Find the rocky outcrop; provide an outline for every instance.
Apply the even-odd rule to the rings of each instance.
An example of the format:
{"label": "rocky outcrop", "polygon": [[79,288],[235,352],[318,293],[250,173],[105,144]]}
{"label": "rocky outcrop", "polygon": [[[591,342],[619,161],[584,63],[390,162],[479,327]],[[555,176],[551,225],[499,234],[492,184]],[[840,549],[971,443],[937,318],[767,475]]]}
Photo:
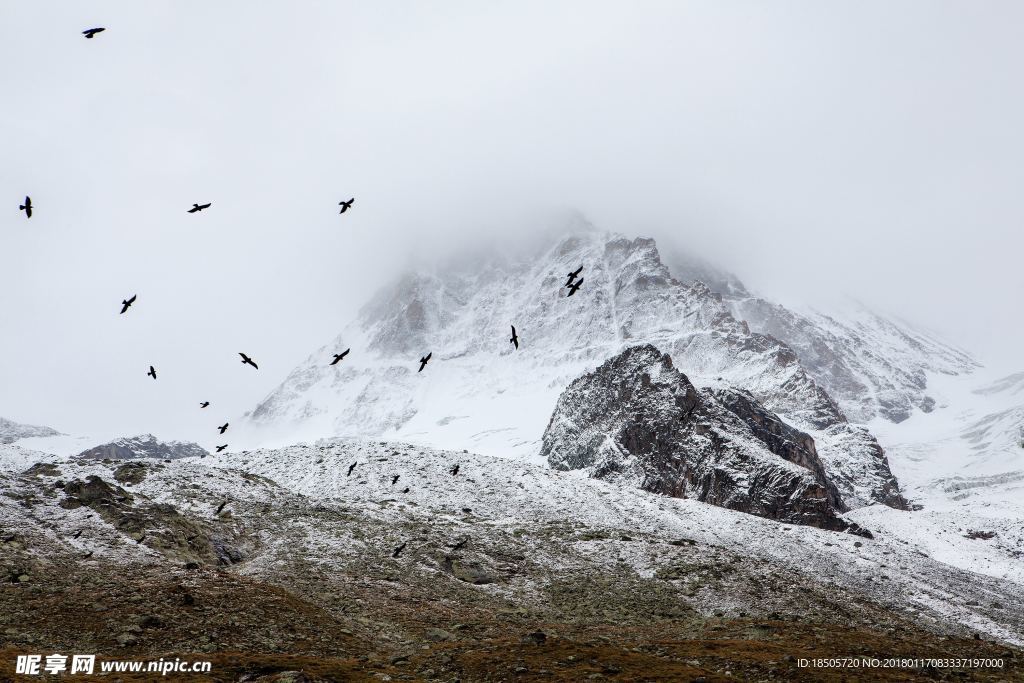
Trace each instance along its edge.
{"label": "rocky outcrop", "polygon": [[677,497],[691,497],[720,506],[780,520],[840,531],[862,531],[838,515],[846,508],[836,487],[829,479],[810,436],[784,423],[747,393],[728,389],[700,391],[674,366],[671,357],[649,344],[628,348],[593,371],[573,381],[559,399],[543,438],[542,453],[553,468],[564,470],[586,469],[594,477],[637,486],[645,490]]}
{"label": "rocky outcrop", "polygon": [[228,536],[205,520],[183,515],[175,506],[165,503],[154,503],[134,495],[120,486],[109,483],[97,475],[89,475],[84,480],[75,479],[67,483],[57,482],[54,489],[64,491],[59,506],[69,511],[87,506],[119,532],[139,545],[144,545],[170,559],[183,562],[198,562],[213,565],[227,566],[243,561],[249,550],[239,544],[239,540]]}
{"label": "rocky outcrop", "polygon": [[151,434],[121,438],[109,443],[94,447],[79,454],[78,457],[90,459],[129,460],[145,458],[160,459],[174,459],[188,457],[204,457],[210,454],[196,443],[175,441],[164,442],[157,439]]}
{"label": "rocky outcrop", "polygon": [[761,442],[774,454],[813,472],[816,479],[828,488],[831,503],[837,508],[845,510],[846,506],[842,503],[840,494],[834,483],[829,480],[822,462],[819,457],[813,437],[785,423],[776,415],[762,406],[747,392],[733,388],[709,389],[710,394],[724,407],[741,419],[754,435]]}
{"label": "rocky outcrop", "polygon": [[61,433],[49,427],[22,424],[0,417],[0,443],[9,444],[24,438],[56,436],[60,435]]}

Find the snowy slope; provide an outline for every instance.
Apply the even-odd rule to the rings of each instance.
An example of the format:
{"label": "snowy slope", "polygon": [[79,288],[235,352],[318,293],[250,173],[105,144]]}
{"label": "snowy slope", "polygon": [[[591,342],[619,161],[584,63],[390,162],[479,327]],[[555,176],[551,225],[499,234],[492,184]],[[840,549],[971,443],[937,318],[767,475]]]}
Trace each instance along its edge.
{"label": "snowy slope", "polygon": [[[833,595],[853,606],[867,599],[939,632],[981,632],[1009,643],[1024,644],[1024,563],[1008,563],[991,556],[923,550],[920,537],[909,540],[901,533],[922,519],[919,514],[877,505],[854,512],[859,523],[871,523],[872,539],[782,523],[686,499],[671,498],[506,458],[380,441],[332,440],[274,450],[247,451],[205,458],[113,463],[35,453],[15,446],[0,446],[0,515],[9,538],[23,539],[40,553],[71,552],[92,562],[149,563],[159,566],[226,551],[234,571],[295,585],[304,580],[291,563],[296,559],[329,572],[383,554],[407,539],[410,563],[428,562],[437,549],[466,538],[483,570],[496,571],[483,550],[507,557],[511,548],[551,575],[595,570],[631,573],[648,582],[666,576],[675,554],[692,543],[706,559],[711,552],[752,577],[722,588],[687,591],[686,603],[708,616],[720,609],[753,613],[804,611],[781,586],[765,593],[748,591],[751,581],[772,583],[779,575],[799,576],[798,595]],[[112,506],[100,499],[89,507],[68,504],[93,477],[111,486]],[[536,593],[533,571],[481,589],[503,595],[511,590]],[[442,590],[443,578],[428,568],[434,590]]]}
{"label": "snowy slope", "polygon": [[[936,383],[936,393],[940,401],[939,407],[930,414],[916,414],[906,422],[894,425],[877,419],[871,426],[886,445],[908,491],[921,491],[939,481],[976,478],[980,481],[996,480],[1001,477],[1012,479],[1014,473],[1024,471],[1024,397],[1017,383],[1004,380],[988,381],[982,376],[973,377],[948,377]],[[965,486],[963,496],[970,496],[970,490],[975,487]]]}
{"label": "snowy slope", "polygon": [[[433,523],[463,524],[466,533],[480,534],[483,529],[521,526],[525,524],[574,524],[693,540],[734,550],[772,567],[797,568],[823,582],[853,589],[925,619],[947,619],[994,633],[1015,643],[1024,639],[1021,627],[978,612],[993,603],[1024,605],[1024,563],[1002,566],[996,581],[985,558],[946,564],[941,557],[934,557],[886,530],[917,514],[880,506],[864,507],[862,517],[877,522],[873,541],[803,526],[792,526],[686,499],[669,498],[588,478],[580,472],[561,472],[508,459],[387,442],[332,440],[280,449],[235,453],[216,461],[219,468],[246,470],[324,504],[332,500],[390,518],[419,514]],[[642,555],[626,553],[626,559],[636,571],[652,576],[658,567]],[[458,476],[449,474],[454,464],[460,464]],[[345,473],[354,462],[356,467],[350,476]]]}
{"label": "snowy slope", "polygon": [[[900,504],[881,452],[868,433],[849,426],[837,405],[806,371],[795,352],[777,339],[756,333],[732,315],[722,297],[700,281],[680,282],[664,266],[654,241],[583,230],[564,237],[535,256],[520,260],[498,257],[453,265],[437,271],[410,273],[375,296],[337,339],[315,352],[250,413],[248,444],[287,444],[297,439],[339,435],[382,436],[450,448],[465,448],[537,462],[541,436],[559,394],[571,381],[629,345],[650,342],[671,355],[676,365],[697,384],[735,385],[752,393],[764,405],[801,429],[835,432],[819,455],[845,487],[844,494],[851,506],[878,500],[871,492],[887,491],[885,502]],[[575,297],[566,297],[566,274],[582,266],[583,285]],[[328,366],[332,354],[351,347],[353,352],[338,366]],[[508,340],[513,323],[520,334],[521,348],[515,352]],[[423,372],[417,372],[419,358],[431,351],[434,358]]]}
{"label": "snowy slope", "polygon": [[745,320],[753,330],[770,335],[784,342],[796,352],[804,368],[838,403],[848,418],[856,422],[867,422],[879,416],[893,422],[900,422],[910,417],[916,409],[928,413],[935,407],[935,399],[930,393],[929,378],[938,375],[963,375],[974,371],[980,366],[971,356],[910,327],[882,317],[855,303],[848,303],[827,315],[811,309],[795,311],[763,299],[741,294],[727,297],[729,308],[738,319]]}
{"label": "snowy slope", "polygon": [[938,405],[932,413],[918,413],[898,425],[878,418],[871,424],[889,454],[891,467],[903,486],[905,496],[920,510],[908,515],[887,515],[880,520],[874,508],[855,511],[850,516],[861,524],[881,528],[934,557],[955,566],[968,567],[993,576],[1014,579],[1024,562],[1024,447],[1021,443],[1024,430],[1024,394],[1021,390],[1021,374],[993,381],[974,376],[937,378],[933,385]]}

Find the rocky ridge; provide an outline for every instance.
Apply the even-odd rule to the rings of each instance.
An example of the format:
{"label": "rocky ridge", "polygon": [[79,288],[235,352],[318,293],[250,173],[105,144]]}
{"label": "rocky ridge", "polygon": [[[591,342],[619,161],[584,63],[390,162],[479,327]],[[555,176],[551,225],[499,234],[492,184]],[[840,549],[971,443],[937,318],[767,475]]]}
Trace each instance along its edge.
{"label": "rocky ridge", "polygon": [[93,447],[82,452],[78,457],[91,459],[130,460],[143,458],[162,459],[174,459],[188,457],[204,457],[210,454],[197,444],[191,442],[173,441],[162,441],[150,434],[131,437],[122,437],[111,442]]}
{"label": "rocky ridge", "polygon": [[651,345],[632,346],[574,382],[562,393],[544,435],[542,453],[553,468],[563,470],[585,469],[592,477],[622,483],[673,497],[686,497],[757,515],[834,530],[864,532],[838,515],[847,508],[817,455],[813,437],[786,424],[747,393],[733,389],[699,390],[673,364],[672,358]]}

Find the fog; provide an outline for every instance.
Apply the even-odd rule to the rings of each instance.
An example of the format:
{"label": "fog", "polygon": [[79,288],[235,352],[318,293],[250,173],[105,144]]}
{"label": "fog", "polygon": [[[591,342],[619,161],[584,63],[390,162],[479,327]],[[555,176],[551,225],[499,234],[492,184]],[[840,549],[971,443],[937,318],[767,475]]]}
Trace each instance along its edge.
{"label": "fog", "polygon": [[[252,408],[294,365],[341,330],[373,291],[414,258],[549,229],[541,214],[576,208],[600,228],[676,242],[732,271],[759,293],[793,303],[847,294],[934,331],[996,367],[1020,371],[1024,175],[1022,4],[1010,2],[454,2],[174,2],[6,3],[0,33],[3,149],[0,176],[6,203],[0,219],[0,416],[75,433],[142,433],[209,441],[210,424]],[[37,206],[30,221],[16,207],[27,193]],[[239,364],[241,350],[261,364],[258,373]],[[130,314],[118,316],[120,300],[138,294]],[[214,203],[202,214],[185,213],[194,201]],[[338,216],[337,202],[355,196],[353,210]],[[93,25],[108,28],[90,41],[79,34]],[[216,402],[216,417],[197,410],[201,400]],[[161,376],[155,383],[144,374],[151,363]]]}

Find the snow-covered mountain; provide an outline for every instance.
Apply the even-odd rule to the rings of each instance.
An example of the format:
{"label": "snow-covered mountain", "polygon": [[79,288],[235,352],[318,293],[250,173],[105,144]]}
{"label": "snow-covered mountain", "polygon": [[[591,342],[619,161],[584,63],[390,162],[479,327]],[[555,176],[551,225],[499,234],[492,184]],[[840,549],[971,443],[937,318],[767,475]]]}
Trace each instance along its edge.
{"label": "snow-covered mountain", "polygon": [[[579,229],[527,257],[499,256],[408,274],[375,296],[337,338],[315,352],[254,410],[230,452],[211,457],[193,444],[18,431],[15,445],[0,445],[0,580],[0,631],[19,652],[50,646],[151,658],[181,652],[285,652],[321,667],[331,656],[356,665],[316,680],[377,679],[484,680],[466,664],[490,652],[504,681],[595,659],[594,643],[605,643],[602,664],[572,677],[752,680],[806,677],[783,653],[1005,657],[1007,680],[1020,674],[1014,649],[1024,643],[1024,373],[982,381],[971,357],[871,312],[796,312],[753,296],[738,279],[683,253],[663,257],[653,241]],[[582,266],[583,286],[567,298],[566,274]],[[682,651],[696,638],[710,638],[707,649]],[[518,351],[508,342],[513,323],[520,337]],[[351,347],[351,354],[332,367],[333,354]]]}
{"label": "snow-covered mountain", "polygon": [[927,413],[935,407],[935,398],[929,394],[929,376],[970,374],[981,366],[970,354],[915,328],[910,324],[881,316],[854,300],[833,301],[827,313],[807,306],[787,307],[755,295],[734,275],[694,255],[670,245],[662,257],[675,277],[683,282],[700,281],[722,296],[733,316],[748,323],[752,330],[780,339],[798,355],[802,365],[839,405],[848,419],[855,422],[867,422],[878,416],[893,422],[905,421],[916,409]]}
{"label": "snow-covered mountain", "polygon": [[[670,355],[677,367],[698,386],[735,387],[747,391],[766,408],[814,438],[820,456],[851,508],[877,501],[901,507],[905,504],[885,462],[884,452],[867,428],[849,423],[840,402],[826,388],[833,385],[859,417],[886,413],[896,420],[913,407],[931,408],[926,386],[930,372],[957,373],[975,367],[969,357],[885,320],[882,325],[828,323],[773,307],[769,312],[791,324],[795,348],[776,336],[758,331],[768,313],[748,324],[739,314],[759,310],[744,286],[733,276],[721,274],[697,259],[673,255],[681,276],[673,275],[652,239],[632,239],[579,226],[523,259],[500,255],[409,273],[377,294],[335,340],[313,353],[252,411],[250,425],[261,428],[253,443],[288,443],[300,438],[350,435],[381,436],[540,461],[541,436],[560,393],[570,382],[628,346],[650,342]],[[567,297],[566,274],[582,267],[583,284],[576,296]],[[835,344],[839,350],[835,363],[809,351]],[[351,347],[353,352],[338,366],[328,366],[332,354]],[[514,324],[522,344],[517,351],[508,342]],[[420,373],[418,359],[432,351],[431,363]],[[857,379],[844,384],[829,374]],[[717,292],[699,278],[712,280]]]}
{"label": "snow-covered mountain", "polygon": [[57,430],[44,426],[37,426],[22,424],[0,417],[0,443],[8,444],[26,438],[58,436],[61,434]]}
{"label": "snow-covered mountain", "polygon": [[166,459],[173,459],[187,457],[204,457],[210,454],[199,445],[191,442],[173,441],[161,441],[151,434],[145,434],[136,436],[118,438],[111,442],[93,447],[79,454],[81,458],[123,460],[127,460],[143,458]]}

